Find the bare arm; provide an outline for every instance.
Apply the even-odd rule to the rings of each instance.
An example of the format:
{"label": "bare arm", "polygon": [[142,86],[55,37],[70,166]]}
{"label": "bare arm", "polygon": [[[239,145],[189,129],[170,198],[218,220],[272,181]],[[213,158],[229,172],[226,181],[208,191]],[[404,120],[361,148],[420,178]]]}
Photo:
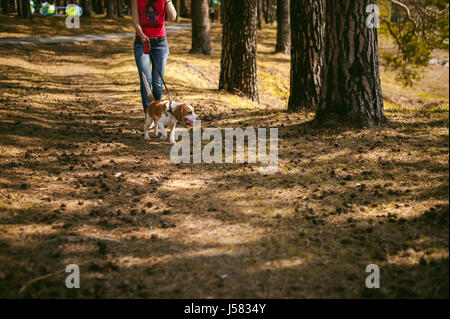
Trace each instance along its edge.
{"label": "bare arm", "polygon": [[135,29],[137,33],[141,38],[144,43],[149,41],[148,37],[144,34],[141,27],[139,23],[139,15],[138,11],[137,0],[132,0],[132,12],[133,24]]}
{"label": "bare arm", "polygon": [[167,4],[167,0],[165,0],[166,2],[166,11],[167,17],[169,21],[175,21],[177,17],[177,13],[175,8],[171,0]]}

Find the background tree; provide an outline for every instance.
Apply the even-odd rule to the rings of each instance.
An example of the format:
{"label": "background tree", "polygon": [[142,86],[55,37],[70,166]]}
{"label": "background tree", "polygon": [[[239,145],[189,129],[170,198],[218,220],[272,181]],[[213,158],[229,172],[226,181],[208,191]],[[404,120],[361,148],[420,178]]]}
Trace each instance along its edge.
{"label": "background tree", "polygon": [[276,9],[277,17],[277,40],[275,52],[281,52],[285,54],[290,54],[290,39],[291,35],[290,22],[290,0],[277,0],[277,11]]}
{"label": "background tree", "polygon": [[254,101],[259,101],[257,85],[257,75],[256,58],[257,54],[256,45],[257,0],[253,0],[231,1],[229,0],[224,3],[224,18],[221,61],[221,66],[219,88],[232,93],[239,93],[243,94]]}
{"label": "background tree", "polygon": [[212,51],[210,37],[209,7],[208,0],[192,0],[191,3],[192,27],[192,47],[189,53],[201,53],[207,55],[211,55]]}
{"label": "background tree", "polygon": [[94,10],[96,14],[104,14],[104,12],[103,1],[101,0],[94,0]]}
{"label": "background tree", "polygon": [[10,11],[10,5],[9,0],[1,0],[2,13],[4,14],[8,14]]}
{"label": "background tree", "polygon": [[106,2],[107,8],[106,6],[107,12],[106,17],[108,18],[112,18],[114,17],[115,7],[115,0],[106,0]]}
{"label": "background tree", "polygon": [[321,78],[323,63],[323,28],[324,14],[322,1],[312,0],[291,0],[291,23],[292,33],[291,68],[290,95],[288,107],[288,111],[295,112],[310,110],[317,110],[320,99]]}
{"label": "background tree", "polygon": [[270,23],[271,24],[274,22],[276,13],[275,12],[274,8],[275,8],[274,4],[274,0],[262,0],[262,9],[264,17],[265,23],[268,24]]}
{"label": "background tree", "polygon": [[390,33],[397,48],[396,52],[391,52],[387,51],[383,53],[383,60],[386,61],[388,66],[397,71],[397,78],[402,81],[405,85],[412,85],[415,79],[419,78],[420,72],[420,67],[424,67],[428,65],[431,58],[432,51],[436,49],[449,49],[449,5],[448,0],[383,0],[378,2],[380,2],[382,26],[384,33]]}
{"label": "background tree", "polygon": [[262,14],[263,16],[262,9],[262,1],[264,0],[257,0],[257,27],[260,31],[262,28]]}
{"label": "background tree", "polygon": [[21,17],[25,19],[31,19],[32,17],[30,4],[30,0],[19,0],[17,1],[21,2]]}
{"label": "background tree", "polygon": [[91,16],[91,0],[82,0],[80,1],[83,11],[83,15],[86,16]]}
{"label": "background tree", "polygon": [[337,119],[339,122],[346,121],[365,127],[371,127],[381,124],[385,119],[379,71],[378,35],[377,29],[366,27],[366,6],[375,4],[375,0],[356,0],[354,1],[326,1],[325,61],[324,66],[324,79],[321,92],[321,98],[315,119],[316,123],[320,124]]}

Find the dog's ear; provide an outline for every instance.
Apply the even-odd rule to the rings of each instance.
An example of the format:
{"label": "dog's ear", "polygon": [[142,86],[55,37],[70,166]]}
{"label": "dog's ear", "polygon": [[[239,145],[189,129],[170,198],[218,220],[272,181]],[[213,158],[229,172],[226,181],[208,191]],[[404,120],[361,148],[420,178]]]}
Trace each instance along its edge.
{"label": "dog's ear", "polygon": [[175,117],[177,121],[182,122],[184,117],[183,112],[183,105],[178,105],[174,110],[173,112]]}

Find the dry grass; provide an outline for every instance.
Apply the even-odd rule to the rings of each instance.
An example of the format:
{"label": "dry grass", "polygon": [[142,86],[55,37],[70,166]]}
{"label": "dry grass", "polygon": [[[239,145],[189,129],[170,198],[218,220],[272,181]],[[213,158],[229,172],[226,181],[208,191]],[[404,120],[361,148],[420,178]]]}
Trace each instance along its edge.
{"label": "dry grass", "polygon": [[[166,78],[177,99],[193,103],[202,119],[202,127],[279,127],[279,173],[271,176],[259,175],[257,165],[203,164],[173,164],[168,156],[170,145],[155,140],[144,142],[142,131],[143,121],[131,40],[72,44],[1,47],[0,84],[0,296],[5,297],[116,297],[161,298],[184,297],[286,298],[343,297],[448,297],[448,77],[437,86],[417,84],[417,90],[404,89],[395,82],[389,73],[382,74],[386,94],[388,124],[372,130],[311,128],[307,122],[314,114],[285,114],[289,76],[289,57],[272,54],[275,28],[267,26],[259,35],[259,82],[261,105],[217,90],[220,52],[220,29],[216,25],[213,29],[213,57],[189,56],[190,32],[170,36],[171,53]],[[57,273],[71,263],[81,264],[81,289],[65,289],[65,273]],[[365,289],[365,266],[372,263],[381,266],[381,290]],[[55,273],[33,283],[18,292],[29,280]],[[201,70],[209,79],[192,70],[187,64]],[[432,68],[441,77],[449,70]],[[413,100],[404,102],[399,95]]]}

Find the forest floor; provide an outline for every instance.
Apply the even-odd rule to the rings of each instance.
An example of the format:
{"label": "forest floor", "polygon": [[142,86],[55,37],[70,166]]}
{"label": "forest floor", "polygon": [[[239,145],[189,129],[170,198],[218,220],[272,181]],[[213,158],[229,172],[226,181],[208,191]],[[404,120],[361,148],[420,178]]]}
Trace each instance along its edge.
{"label": "forest floor", "polygon": [[[404,88],[396,81],[393,73],[383,70],[382,78],[388,124],[372,129],[339,128],[318,129],[308,125],[314,114],[289,114],[285,112],[289,90],[289,56],[274,54],[275,26],[266,26],[258,35],[258,76],[261,105],[217,90],[220,59],[220,26],[215,24],[212,31],[214,54],[209,57],[187,54],[191,43],[190,30],[171,35],[166,80],[175,98],[193,104],[202,121],[202,127],[279,127],[279,171],[273,175],[260,175],[257,164],[173,164],[169,157],[170,144],[154,139],[146,142],[143,137],[143,117],[131,39],[55,45],[0,46],[0,297],[143,298],[405,298],[448,297],[449,289],[449,162],[448,67],[433,65],[423,71],[423,78],[411,88]],[[79,264],[81,272],[81,289],[66,289],[65,270],[68,264]],[[381,268],[381,289],[365,288],[366,267],[375,263]]]}

